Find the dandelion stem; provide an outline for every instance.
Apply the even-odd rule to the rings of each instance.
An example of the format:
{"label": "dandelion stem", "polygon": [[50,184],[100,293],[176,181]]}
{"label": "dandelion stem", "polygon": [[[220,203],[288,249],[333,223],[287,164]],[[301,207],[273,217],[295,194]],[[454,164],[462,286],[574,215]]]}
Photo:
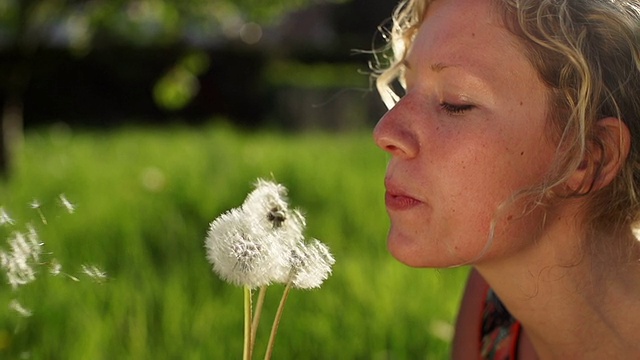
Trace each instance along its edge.
{"label": "dandelion stem", "polygon": [[289,281],[286,285],[279,305],[278,307],[272,327],[265,355],[265,360],[270,360],[273,350],[275,343],[275,339],[284,308],[292,285],[292,281]]}
{"label": "dandelion stem", "polygon": [[243,360],[250,360],[252,356],[251,351],[251,342],[252,344],[251,335],[251,323],[252,309],[251,301],[252,303],[251,294],[251,288],[245,285],[244,290],[244,339]]}
{"label": "dandelion stem", "polygon": [[267,286],[262,286],[259,291],[257,301],[255,306],[255,310],[252,322],[251,331],[251,345],[252,353],[255,346],[255,341],[257,333],[257,329],[260,321],[262,309],[266,295]]}

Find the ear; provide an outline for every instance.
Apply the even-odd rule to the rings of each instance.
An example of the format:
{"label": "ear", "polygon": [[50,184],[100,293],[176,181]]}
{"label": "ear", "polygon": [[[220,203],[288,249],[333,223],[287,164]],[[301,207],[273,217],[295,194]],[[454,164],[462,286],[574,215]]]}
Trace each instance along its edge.
{"label": "ear", "polygon": [[601,119],[596,123],[595,138],[587,146],[587,151],[583,160],[580,165],[567,181],[567,186],[575,193],[580,195],[599,190],[610,184],[619,173],[626,161],[630,150],[631,138],[630,131],[624,122],[616,118],[610,117]]}

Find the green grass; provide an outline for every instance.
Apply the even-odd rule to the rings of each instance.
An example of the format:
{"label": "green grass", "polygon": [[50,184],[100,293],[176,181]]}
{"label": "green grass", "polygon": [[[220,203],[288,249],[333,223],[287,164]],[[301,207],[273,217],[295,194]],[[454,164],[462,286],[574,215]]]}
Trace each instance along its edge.
{"label": "green grass", "polygon": [[[43,267],[36,282],[13,292],[9,285],[0,284],[0,327],[0,358],[67,359],[239,359],[242,351],[242,290],[218,280],[204,256],[203,239],[210,221],[225,210],[240,205],[256,177],[274,178],[288,187],[291,203],[305,210],[307,217],[307,233],[329,245],[336,258],[333,274],[319,290],[292,291],[280,326],[274,359],[442,359],[448,358],[450,328],[458,306],[467,269],[441,271],[406,268],[387,253],[385,240],[388,224],[383,202],[383,177],[387,156],[375,147],[369,133],[288,135],[270,132],[245,133],[223,125],[210,125],[202,128],[124,129],[107,132],[74,132],[59,127],[28,132],[13,178],[0,187],[0,203],[17,222],[13,227],[0,227],[1,237],[31,221],[37,228],[46,251],[62,263],[64,271],[81,279],[78,283],[64,276],[50,276]],[[257,344],[257,359],[262,358],[270,326],[283,287],[270,287]],[[99,284],[79,273],[82,264],[96,264],[109,274],[109,280]],[[16,298],[34,314],[23,318],[6,308],[10,300]],[[62,192],[76,205],[76,213],[68,214],[56,201]],[[48,224],[40,223],[38,213],[28,205],[34,199],[39,200]]]}

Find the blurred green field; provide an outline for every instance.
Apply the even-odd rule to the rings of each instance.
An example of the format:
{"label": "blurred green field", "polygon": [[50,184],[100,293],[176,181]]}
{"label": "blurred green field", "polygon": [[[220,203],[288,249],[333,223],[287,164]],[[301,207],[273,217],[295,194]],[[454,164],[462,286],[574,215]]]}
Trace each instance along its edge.
{"label": "blurred green field", "polygon": [[[240,359],[242,351],[242,290],[218,280],[204,256],[203,239],[210,221],[222,212],[241,203],[257,177],[273,178],[288,187],[291,203],[305,210],[308,225],[306,233],[329,245],[336,259],[333,274],[318,291],[292,291],[281,324],[274,353],[274,359],[447,359],[452,326],[467,269],[441,270],[410,269],[398,263],[387,253],[385,240],[388,223],[383,204],[383,177],[387,156],[375,147],[369,133],[291,135],[272,132],[246,133],[225,125],[213,124],[200,128],[177,127],[157,129],[131,128],[102,132],[72,131],[60,126],[28,132],[12,179],[0,187],[0,204],[17,222],[12,226],[0,226],[0,235],[6,238],[12,230],[22,230],[29,221],[37,228],[47,253],[61,262],[63,271],[81,279],[77,282],[65,276],[51,276],[43,266],[36,281],[14,292],[7,283],[0,286],[0,359]],[[256,360],[262,358],[272,318],[283,287],[270,287],[258,337]],[[108,274],[108,281],[99,284],[80,273],[82,264],[96,264]],[[14,298],[33,311],[32,317],[22,317],[7,307]],[[72,215],[57,203],[61,193],[77,206]],[[37,199],[48,224],[43,224],[37,211],[28,205]]]}

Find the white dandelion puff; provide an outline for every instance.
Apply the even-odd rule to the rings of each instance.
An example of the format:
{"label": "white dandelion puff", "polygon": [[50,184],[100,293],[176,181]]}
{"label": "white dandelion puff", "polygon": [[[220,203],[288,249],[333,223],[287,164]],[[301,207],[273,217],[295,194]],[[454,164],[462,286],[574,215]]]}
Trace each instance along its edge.
{"label": "white dandelion puff", "polygon": [[269,209],[273,207],[284,210],[288,209],[287,190],[283,185],[270,181],[262,179],[258,179],[254,185],[254,190],[248,194],[243,204],[244,207],[249,209],[249,211],[256,211],[261,212],[265,208]]}
{"label": "white dandelion puff", "polygon": [[281,228],[288,222],[288,212],[287,191],[285,187],[279,184],[261,179],[258,179],[255,185],[255,189],[249,194],[242,205],[242,209],[246,214],[252,218],[248,220],[255,226],[254,231],[259,234],[268,233]]}
{"label": "white dandelion puff", "polygon": [[328,247],[318,240],[313,239],[308,243],[300,242],[296,248],[291,251],[291,280],[293,287],[301,289],[310,289],[320,287],[324,281],[328,278],[331,273],[332,266],[335,262],[334,258],[331,254]]}
{"label": "white dandelion puff", "polygon": [[69,214],[71,214],[75,212],[75,205],[68,200],[64,194],[60,194],[59,197],[60,204],[62,205]]}
{"label": "white dandelion puff", "polygon": [[290,210],[286,197],[287,191],[285,187],[270,181],[258,179],[254,190],[250,192],[242,205],[223,214],[211,223],[205,243],[208,260],[212,263],[214,271],[224,280],[237,285],[242,285],[254,288],[268,285],[274,282],[286,282],[290,273],[289,253],[302,238],[306,220],[299,210]]}
{"label": "white dandelion puff", "polygon": [[232,209],[218,217],[210,224],[205,243],[207,258],[213,266],[213,270],[224,280],[234,284],[254,288],[268,285],[274,282],[285,283],[292,281],[295,287],[306,288],[318,287],[329,275],[334,261],[326,246],[314,239],[310,244],[305,244],[303,235],[306,225],[306,221],[301,211],[296,209],[290,209],[287,198],[287,188],[272,181],[258,179],[254,190],[250,192],[241,207]]}
{"label": "white dandelion puff", "polygon": [[9,215],[3,207],[0,207],[0,226],[3,225],[13,225],[15,222]]}
{"label": "white dandelion puff", "polygon": [[236,285],[255,288],[271,284],[275,279],[280,278],[287,268],[287,259],[282,255],[284,250],[279,242],[272,237],[257,237],[250,223],[246,221],[247,216],[241,209],[235,208],[221,215],[211,223],[205,242],[207,258],[213,266],[213,270],[224,280]]}
{"label": "white dandelion puff", "polygon": [[270,241],[281,242],[278,246],[287,252],[296,245],[297,242],[303,239],[303,233],[306,225],[305,218],[299,210],[290,210],[287,197],[287,189],[283,186],[274,182],[261,179],[258,179],[255,185],[255,189],[248,195],[241,207],[245,217],[244,221],[249,224],[253,236],[263,239],[271,239]]}
{"label": "white dandelion puff", "polygon": [[[248,195],[240,207],[234,208],[220,215],[210,224],[205,240],[206,258],[211,263],[214,272],[226,282],[245,287],[245,333],[243,355],[247,359],[253,350],[255,333],[264,301],[264,291],[269,284],[277,282],[286,284],[274,321],[268,343],[265,359],[270,359],[277,330],[288,295],[291,288],[309,289],[319,287],[331,273],[331,267],[335,261],[327,246],[314,238],[308,243],[304,241],[305,218],[300,210],[290,209],[287,198],[287,188],[272,181],[258,179],[253,190]],[[256,317],[252,320],[251,289],[260,288],[257,305],[255,311]]]}
{"label": "white dandelion puff", "polygon": [[9,304],[9,308],[14,311],[20,315],[24,317],[29,317],[33,314],[32,313],[29,309],[25,308],[18,300],[13,299]]}
{"label": "white dandelion puff", "polygon": [[106,280],[107,278],[107,273],[101,270],[101,269],[94,265],[82,264],[84,265],[81,265],[82,272],[93,280],[98,282],[102,282]]}
{"label": "white dandelion puff", "polygon": [[261,244],[252,242],[247,240],[241,236],[238,240],[230,244],[231,255],[236,261],[234,267],[237,267],[240,272],[247,273],[254,271],[256,266],[255,265],[262,256],[263,258],[263,248]]}

